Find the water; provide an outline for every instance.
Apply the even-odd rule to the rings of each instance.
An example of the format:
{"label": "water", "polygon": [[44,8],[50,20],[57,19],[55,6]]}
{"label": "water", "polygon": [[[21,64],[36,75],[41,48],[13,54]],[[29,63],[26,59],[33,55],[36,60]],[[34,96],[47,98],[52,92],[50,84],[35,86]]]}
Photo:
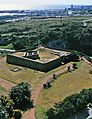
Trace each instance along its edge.
{"label": "water", "polygon": [[5,12],[7,13],[0,13],[0,16],[8,16],[21,15],[27,15],[23,13],[22,14],[20,13],[9,13]]}

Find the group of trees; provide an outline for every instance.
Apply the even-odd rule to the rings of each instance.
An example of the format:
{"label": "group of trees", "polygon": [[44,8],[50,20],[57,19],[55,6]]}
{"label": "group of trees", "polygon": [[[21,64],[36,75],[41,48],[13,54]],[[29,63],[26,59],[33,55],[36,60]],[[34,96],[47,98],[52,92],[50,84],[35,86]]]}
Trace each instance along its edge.
{"label": "group of trees", "polygon": [[92,103],[92,89],[84,89],[79,93],[77,93],[67,97],[62,101],[64,102],[55,103],[54,107],[49,109],[46,113],[46,114],[48,117],[48,119],[68,119],[66,118],[78,112],[82,109],[85,109],[86,108],[88,103]]}
{"label": "group of trees", "polygon": [[22,115],[21,111],[23,110],[24,111],[32,107],[33,107],[33,103],[30,98],[31,98],[31,87],[26,81],[25,83],[23,82],[15,86],[11,89],[9,91],[9,95],[7,96],[3,96],[3,94],[0,98],[0,119],[5,119],[3,118],[7,119],[11,119],[9,118],[14,117],[16,119],[20,119]]}
{"label": "group of trees", "polygon": [[[61,47],[64,42],[65,47],[66,48],[73,50],[81,51],[81,52],[92,55],[91,53],[92,51],[92,27],[86,26],[84,27],[82,23],[72,22],[66,22],[68,23],[63,23],[61,28],[59,28],[56,32],[56,30],[54,31],[50,31],[49,36],[48,34],[49,43],[51,39],[53,41],[50,42],[52,42],[55,40],[57,40],[56,44],[57,43],[56,47],[57,46],[58,48],[58,41],[61,42],[59,41],[64,41],[62,42],[61,43]],[[48,40],[45,38],[47,42],[48,45]],[[55,47],[55,44],[54,45]],[[62,47],[61,48],[62,50]]]}
{"label": "group of trees", "polygon": [[[12,43],[14,47],[16,50],[25,49],[29,48],[34,47],[40,44],[47,46],[56,47],[56,48],[76,50],[80,51],[89,55],[92,55],[92,27],[87,25],[85,27],[83,23],[84,22],[74,22],[71,20],[63,21],[63,22],[57,21],[57,23],[56,25],[52,19],[52,21],[50,25],[48,20],[46,21],[43,20],[41,23],[40,19],[37,23],[37,24],[31,24],[32,25],[32,29],[31,26],[27,26],[19,29],[18,27],[18,30],[16,26],[16,28],[9,29],[9,33],[6,33],[6,37],[5,34],[3,37],[1,34],[0,39],[0,40],[4,39],[5,42],[2,44]],[[37,25],[37,29],[36,26],[36,25]],[[2,34],[2,31],[1,32]],[[7,35],[8,34],[10,35]]]}

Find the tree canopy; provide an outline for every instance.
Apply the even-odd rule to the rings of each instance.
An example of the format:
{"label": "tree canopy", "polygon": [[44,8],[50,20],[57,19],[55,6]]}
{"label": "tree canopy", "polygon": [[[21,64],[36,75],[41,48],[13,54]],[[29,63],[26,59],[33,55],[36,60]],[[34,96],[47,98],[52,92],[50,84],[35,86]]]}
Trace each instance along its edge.
{"label": "tree canopy", "polygon": [[57,119],[64,119],[62,118],[67,119],[67,117],[71,116],[71,115],[76,113],[80,111],[82,109],[86,109],[88,103],[92,103],[92,88],[89,89],[84,89],[81,91],[79,92],[81,93],[77,93],[67,97],[62,101],[64,102],[55,103],[54,107],[50,108],[47,112],[46,114],[48,117],[48,119],[54,119],[52,118]]}
{"label": "tree canopy", "polygon": [[27,82],[23,82],[13,87],[9,92],[10,99],[12,99],[14,103],[14,108],[16,109],[20,109],[25,110],[31,107],[32,107],[31,96],[31,87]]}

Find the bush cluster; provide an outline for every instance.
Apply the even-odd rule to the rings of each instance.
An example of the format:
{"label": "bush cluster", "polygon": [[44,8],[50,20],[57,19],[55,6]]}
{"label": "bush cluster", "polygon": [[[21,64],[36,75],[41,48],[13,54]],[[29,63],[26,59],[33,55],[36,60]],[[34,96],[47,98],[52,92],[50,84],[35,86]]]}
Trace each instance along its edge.
{"label": "bush cluster", "polygon": [[48,119],[65,119],[70,116],[78,112],[82,109],[85,109],[86,108],[88,103],[92,103],[92,89],[91,88],[89,89],[84,89],[79,93],[77,93],[67,97],[63,100],[63,102],[56,103],[54,106],[55,107],[50,108],[46,113],[46,114],[48,117]]}
{"label": "bush cluster", "polygon": [[11,119],[9,118],[14,117],[14,119],[20,119],[22,116],[22,110],[27,110],[29,108],[33,107],[33,104],[31,100],[31,87],[26,81],[25,83],[23,82],[15,86],[11,89],[10,88],[9,95],[10,96],[6,96],[2,95],[0,98],[0,119]]}

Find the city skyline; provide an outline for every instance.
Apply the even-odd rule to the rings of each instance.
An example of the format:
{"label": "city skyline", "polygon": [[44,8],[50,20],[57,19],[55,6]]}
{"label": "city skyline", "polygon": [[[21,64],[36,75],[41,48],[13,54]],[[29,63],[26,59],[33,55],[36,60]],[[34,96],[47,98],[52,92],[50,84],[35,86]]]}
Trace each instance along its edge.
{"label": "city skyline", "polygon": [[48,5],[72,5],[70,4],[77,5],[92,5],[92,0],[43,0],[45,1],[41,0],[6,0],[8,1],[4,0],[0,0],[0,10],[7,10],[22,9],[34,9],[41,8],[41,6]]}

